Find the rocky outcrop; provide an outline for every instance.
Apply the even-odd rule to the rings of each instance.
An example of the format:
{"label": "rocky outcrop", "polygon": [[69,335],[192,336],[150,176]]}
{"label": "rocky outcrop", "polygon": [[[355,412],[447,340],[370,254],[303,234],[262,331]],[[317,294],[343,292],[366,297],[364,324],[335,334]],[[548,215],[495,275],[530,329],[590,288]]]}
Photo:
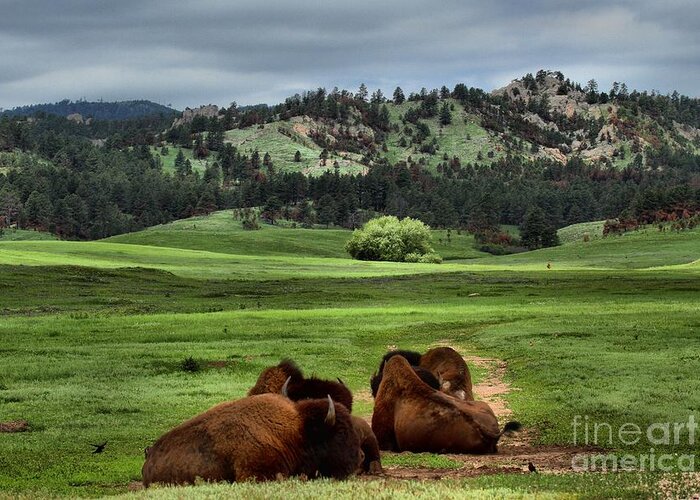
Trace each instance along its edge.
{"label": "rocky outcrop", "polygon": [[181,117],[174,120],[173,127],[175,127],[186,124],[191,123],[193,119],[197,116],[203,116],[209,118],[218,116],[219,112],[218,106],[211,104],[192,109],[188,107],[183,112]]}
{"label": "rocky outcrop", "polygon": [[72,121],[76,123],[83,124],[84,120],[82,115],[78,113],[72,113],[74,114],[69,114],[66,118],[67,120]]}

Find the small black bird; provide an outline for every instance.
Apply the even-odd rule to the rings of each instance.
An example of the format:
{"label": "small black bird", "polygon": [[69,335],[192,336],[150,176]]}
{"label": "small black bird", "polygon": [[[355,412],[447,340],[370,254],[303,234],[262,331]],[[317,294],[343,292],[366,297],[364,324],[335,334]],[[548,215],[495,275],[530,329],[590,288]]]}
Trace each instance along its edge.
{"label": "small black bird", "polygon": [[528,462],[528,470],[532,473],[536,473],[538,472],[535,466],[532,462]]}
{"label": "small black bird", "polygon": [[91,453],[94,454],[98,454],[103,452],[107,444],[107,441],[104,442],[100,444],[90,444],[96,449]]}

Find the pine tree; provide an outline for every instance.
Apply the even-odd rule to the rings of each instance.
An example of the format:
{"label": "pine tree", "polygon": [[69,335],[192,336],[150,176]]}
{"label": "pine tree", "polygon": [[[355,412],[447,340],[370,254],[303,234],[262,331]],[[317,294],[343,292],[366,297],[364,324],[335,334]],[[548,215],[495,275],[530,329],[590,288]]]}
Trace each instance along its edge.
{"label": "pine tree", "polygon": [[363,83],[361,83],[357,95],[356,93],[356,98],[362,101],[367,101],[368,94],[368,90],[366,85]]}
{"label": "pine tree", "polygon": [[394,104],[399,105],[405,102],[405,96],[401,88],[397,86],[393,93],[393,100]]}
{"label": "pine tree", "polygon": [[523,245],[530,249],[534,249],[555,246],[559,244],[557,233],[555,228],[547,219],[545,212],[539,207],[535,206],[530,208],[527,213],[521,229],[521,241]]}
{"label": "pine tree", "polygon": [[444,126],[449,125],[451,122],[451,114],[448,103],[447,102],[443,102],[439,115],[440,124]]}
{"label": "pine tree", "polygon": [[331,223],[335,222],[337,213],[336,205],[334,199],[328,193],[320,198],[317,204],[317,214],[319,223],[324,224],[328,227]]}

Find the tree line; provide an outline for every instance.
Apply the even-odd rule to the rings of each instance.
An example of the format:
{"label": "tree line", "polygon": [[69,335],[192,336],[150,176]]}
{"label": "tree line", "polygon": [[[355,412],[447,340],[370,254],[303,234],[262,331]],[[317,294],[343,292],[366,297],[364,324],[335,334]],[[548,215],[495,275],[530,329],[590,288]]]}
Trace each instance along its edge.
{"label": "tree line", "polygon": [[[197,117],[190,123],[162,132],[163,121],[156,117],[114,122],[96,121],[87,126],[57,116],[0,117],[0,225],[46,229],[66,238],[100,238],[223,208],[261,207],[268,222],[283,217],[303,223],[356,227],[377,213],[419,219],[434,227],[463,227],[479,233],[486,243],[505,239],[497,230],[499,224],[522,224],[528,219],[549,231],[568,224],[613,217],[640,217],[644,214],[679,206],[694,214],[700,205],[700,157],[688,151],[672,149],[665,143],[645,151],[644,159],[618,171],[601,164],[587,164],[575,156],[565,164],[546,159],[526,160],[519,152],[518,140],[511,141],[505,158],[464,164],[459,158],[444,158],[436,173],[411,160],[391,164],[381,154],[381,144],[390,126],[385,96],[379,91],[370,94],[363,85],[358,92],[318,90],[291,97],[279,105],[238,108],[234,103],[215,118]],[[223,140],[223,132],[232,126],[256,125],[272,119],[288,118],[302,114],[348,123],[351,118],[374,130],[374,139],[358,146],[368,167],[365,174],[350,175],[330,166],[325,174],[310,178],[300,173],[278,172],[268,152],[245,154]],[[420,120],[436,116],[443,122],[451,118],[449,99],[455,99],[466,109],[480,113],[487,126],[533,134],[534,126],[518,120],[517,104],[459,84],[452,89],[421,90],[406,97],[399,87],[392,94],[394,102],[416,102],[401,119],[419,145],[430,144]],[[150,146],[165,140],[192,149],[194,157],[209,158],[205,172],[194,172],[189,161],[180,153],[175,160],[175,175],[166,174]],[[537,141],[558,143],[562,137],[538,137]],[[340,126],[338,135],[347,134]]]}

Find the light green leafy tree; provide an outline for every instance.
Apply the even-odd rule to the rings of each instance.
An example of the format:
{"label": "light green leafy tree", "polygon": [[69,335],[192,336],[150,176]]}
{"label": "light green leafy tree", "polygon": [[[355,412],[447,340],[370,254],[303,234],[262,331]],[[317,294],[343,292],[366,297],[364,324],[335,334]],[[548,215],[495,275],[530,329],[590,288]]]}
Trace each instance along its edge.
{"label": "light green leafy tree", "polygon": [[435,253],[430,243],[431,237],[430,228],[421,221],[407,217],[401,220],[394,216],[384,216],[369,221],[360,229],[354,231],[352,236],[346,245],[346,249],[352,257],[361,260],[373,260],[407,262],[440,262],[441,258]]}

